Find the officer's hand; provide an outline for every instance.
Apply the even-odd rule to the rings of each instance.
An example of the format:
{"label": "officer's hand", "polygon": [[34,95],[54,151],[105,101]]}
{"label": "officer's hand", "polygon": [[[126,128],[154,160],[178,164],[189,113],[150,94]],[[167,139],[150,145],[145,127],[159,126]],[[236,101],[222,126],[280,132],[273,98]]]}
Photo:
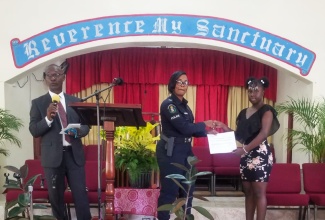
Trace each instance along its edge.
{"label": "officer's hand", "polygon": [[216,121],[214,122],[215,128],[220,128],[224,130],[225,131],[229,130],[228,129],[228,128],[223,122],[219,121]]}
{"label": "officer's hand", "polygon": [[215,128],[215,123],[214,125],[215,121],[211,120],[207,120],[209,121],[204,121],[204,122],[206,126],[211,128]]}

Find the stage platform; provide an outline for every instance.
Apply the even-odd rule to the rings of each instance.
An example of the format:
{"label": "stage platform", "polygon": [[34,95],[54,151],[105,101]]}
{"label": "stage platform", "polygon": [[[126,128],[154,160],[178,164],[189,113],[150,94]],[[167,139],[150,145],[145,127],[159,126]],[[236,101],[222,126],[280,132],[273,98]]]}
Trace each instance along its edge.
{"label": "stage platform", "polygon": [[[242,192],[236,191],[220,191],[216,192],[217,196],[208,196],[209,193],[206,191],[201,192],[195,192],[206,197],[210,201],[206,202],[201,200],[195,199],[193,204],[201,206],[207,209],[212,215],[216,220],[245,220],[244,199]],[[297,220],[299,211],[297,207],[285,207],[287,208],[272,207],[267,210],[267,215],[266,220]],[[133,215],[127,216],[126,214],[125,219],[134,220],[150,220],[154,218],[147,216]],[[4,195],[0,195],[0,219],[4,219]],[[317,220],[325,219],[325,210],[321,208],[318,212],[318,216]],[[206,218],[201,215],[194,210],[193,212],[196,220],[206,220]],[[34,210],[39,213],[46,214],[50,214],[51,212],[50,208],[46,210]],[[96,208],[92,208],[91,211],[94,216],[98,216],[98,211]],[[73,207],[71,210],[72,220],[76,220],[76,219]],[[311,215],[309,219],[313,219],[313,210],[311,210]]]}

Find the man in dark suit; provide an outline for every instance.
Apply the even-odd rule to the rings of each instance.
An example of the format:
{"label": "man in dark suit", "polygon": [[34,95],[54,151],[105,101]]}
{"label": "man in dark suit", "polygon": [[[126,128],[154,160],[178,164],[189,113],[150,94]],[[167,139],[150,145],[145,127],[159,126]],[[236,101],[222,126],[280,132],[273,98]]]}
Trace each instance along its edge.
{"label": "man in dark suit", "polygon": [[[89,126],[81,124],[80,128],[74,133],[69,131],[68,135],[60,134],[62,127],[66,126],[64,122],[66,118],[67,124],[74,123],[82,123],[80,118],[73,108],[69,107],[69,103],[81,101],[80,99],[66,94],[62,92],[62,85],[65,79],[65,75],[67,70],[68,64],[65,62],[59,66],[54,64],[47,66],[43,75],[45,81],[49,89],[48,93],[33,100],[30,112],[30,119],[29,130],[34,137],[41,137],[41,160],[48,186],[49,196],[53,214],[58,220],[64,220],[68,218],[64,204],[64,192],[66,188],[65,176],[72,193],[75,205],[77,220],[89,220],[91,217],[85,182],[85,159],[83,146],[80,138],[86,136],[89,131]],[[56,102],[52,101],[52,97],[60,95],[60,101]],[[63,105],[64,111],[61,110]]]}

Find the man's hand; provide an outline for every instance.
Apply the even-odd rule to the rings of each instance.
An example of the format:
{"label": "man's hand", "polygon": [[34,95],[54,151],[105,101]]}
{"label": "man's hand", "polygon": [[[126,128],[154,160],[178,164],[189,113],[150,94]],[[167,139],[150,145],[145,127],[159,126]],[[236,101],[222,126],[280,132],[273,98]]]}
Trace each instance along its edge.
{"label": "man's hand", "polygon": [[58,109],[57,103],[50,103],[50,104],[47,109],[47,119],[50,121],[52,121],[55,116],[56,116]]}
{"label": "man's hand", "polygon": [[78,138],[80,133],[80,129],[78,128],[71,128],[67,131],[65,132],[70,136],[75,137],[73,138]]}

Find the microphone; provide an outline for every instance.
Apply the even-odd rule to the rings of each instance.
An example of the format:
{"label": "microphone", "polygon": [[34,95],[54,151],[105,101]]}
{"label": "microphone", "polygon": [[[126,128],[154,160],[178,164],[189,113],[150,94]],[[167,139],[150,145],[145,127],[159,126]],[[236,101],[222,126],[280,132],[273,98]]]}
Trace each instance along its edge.
{"label": "microphone", "polygon": [[52,102],[55,103],[59,103],[60,101],[60,96],[56,94],[55,93],[52,97]]}
{"label": "microphone", "polygon": [[118,78],[114,78],[112,83],[106,88],[99,90],[97,90],[92,94],[84,98],[81,98],[80,101],[83,102],[90,98],[94,96],[96,96],[102,92],[109,89],[111,89],[115,86],[124,84],[123,83],[123,80],[121,78],[117,77]]}
{"label": "microphone", "polygon": [[113,84],[116,85],[122,85],[124,83],[122,79],[118,77],[119,78],[114,78],[113,80]]}
{"label": "microphone", "polygon": [[[58,103],[60,102],[60,96],[56,94],[55,93],[52,97],[52,102],[57,104]],[[51,113],[51,117],[54,118],[55,117],[55,113]]]}

